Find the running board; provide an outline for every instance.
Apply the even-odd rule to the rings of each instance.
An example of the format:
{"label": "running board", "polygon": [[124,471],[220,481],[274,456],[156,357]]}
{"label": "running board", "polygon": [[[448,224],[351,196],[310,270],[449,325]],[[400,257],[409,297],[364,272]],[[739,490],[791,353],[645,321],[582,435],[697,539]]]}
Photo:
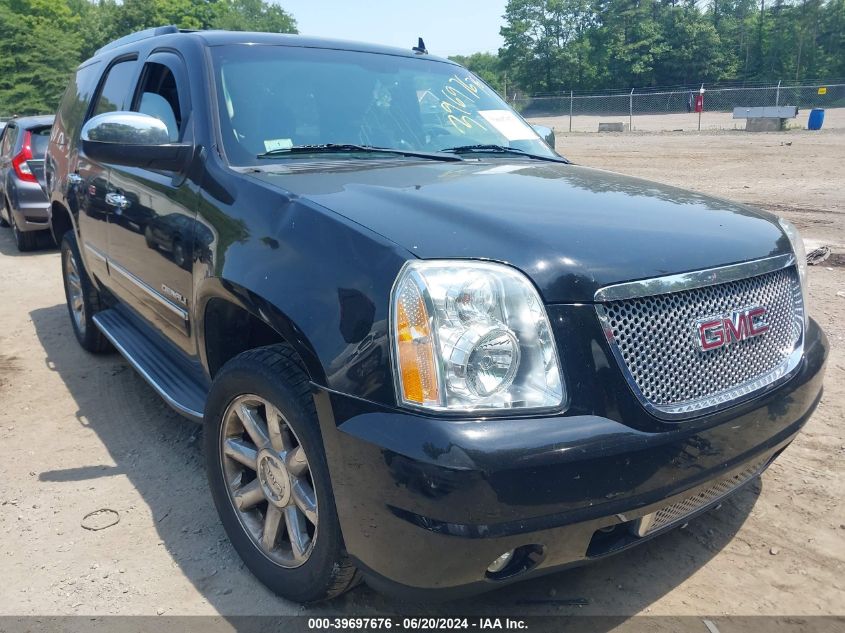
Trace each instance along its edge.
{"label": "running board", "polygon": [[178,357],[171,351],[165,349],[147,336],[128,318],[115,309],[107,309],[94,315],[93,320],[97,327],[134,368],[166,402],[180,414],[196,422],[201,422],[208,390],[202,383],[196,371],[187,360]]}

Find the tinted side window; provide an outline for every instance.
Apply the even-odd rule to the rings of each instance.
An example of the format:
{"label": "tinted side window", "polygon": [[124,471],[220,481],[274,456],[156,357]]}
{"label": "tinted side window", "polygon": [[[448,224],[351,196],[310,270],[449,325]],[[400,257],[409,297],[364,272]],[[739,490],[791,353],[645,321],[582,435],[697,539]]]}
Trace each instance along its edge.
{"label": "tinted side window", "polygon": [[101,62],[95,62],[77,70],[71,80],[59,106],[56,121],[53,129],[55,142],[62,146],[76,139],[80,131],[82,122],[96,86],[102,66]]}
{"label": "tinted side window", "polygon": [[135,60],[127,60],[114,65],[109,69],[96,103],[92,116],[108,112],[122,110],[131,98],[130,93],[135,72],[136,66]]}
{"label": "tinted side window", "polygon": [[175,78],[170,69],[162,64],[151,62],[145,65],[139,97],[139,102],[135,110],[159,119],[167,126],[171,142],[176,142],[180,137],[182,118],[179,95]]}

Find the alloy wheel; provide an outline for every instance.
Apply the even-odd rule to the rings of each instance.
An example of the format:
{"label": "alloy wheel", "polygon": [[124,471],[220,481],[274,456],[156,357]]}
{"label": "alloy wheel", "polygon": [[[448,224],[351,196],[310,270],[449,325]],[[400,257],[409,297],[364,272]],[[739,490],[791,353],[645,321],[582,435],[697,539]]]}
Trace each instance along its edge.
{"label": "alloy wheel", "polygon": [[85,331],[85,306],[83,296],[83,292],[78,265],[71,251],[69,250],[64,252],[64,272],[67,284],[68,301],[75,324],[80,334],[84,335]]}
{"label": "alloy wheel", "polygon": [[318,511],[314,484],[305,451],[283,414],[267,400],[255,395],[242,395],[232,401],[225,412],[220,437],[220,457],[229,498],[243,527],[260,551],[274,563],[287,568],[299,567],[308,560],[317,537]]}

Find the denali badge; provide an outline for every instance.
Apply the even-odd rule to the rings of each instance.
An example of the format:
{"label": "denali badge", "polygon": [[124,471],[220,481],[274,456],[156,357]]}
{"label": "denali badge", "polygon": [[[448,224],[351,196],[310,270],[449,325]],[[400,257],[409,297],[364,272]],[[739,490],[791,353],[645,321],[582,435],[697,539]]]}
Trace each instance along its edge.
{"label": "denali badge", "polygon": [[161,288],[164,295],[169,297],[184,305],[187,305],[187,299],[180,293],[174,290],[168,286],[164,284],[162,284]]}
{"label": "denali badge", "polygon": [[695,325],[696,339],[700,350],[705,352],[714,350],[736,342],[759,336],[768,331],[769,327],[766,321],[767,308],[759,306],[755,306],[734,311],[726,314],[708,317],[696,320]]}

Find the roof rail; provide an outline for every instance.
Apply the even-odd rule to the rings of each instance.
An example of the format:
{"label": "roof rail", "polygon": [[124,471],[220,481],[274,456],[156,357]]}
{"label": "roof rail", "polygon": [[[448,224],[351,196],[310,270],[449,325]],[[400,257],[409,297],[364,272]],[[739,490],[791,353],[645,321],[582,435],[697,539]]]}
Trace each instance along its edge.
{"label": "roof rail", "polygon": [[135,32],[120,38],[109,43],[97,50],[94,54],[94,57],[104,52],[127,44],[157,36],[176,33],[179,33],[179,28],[174,25],[155,27]]}

